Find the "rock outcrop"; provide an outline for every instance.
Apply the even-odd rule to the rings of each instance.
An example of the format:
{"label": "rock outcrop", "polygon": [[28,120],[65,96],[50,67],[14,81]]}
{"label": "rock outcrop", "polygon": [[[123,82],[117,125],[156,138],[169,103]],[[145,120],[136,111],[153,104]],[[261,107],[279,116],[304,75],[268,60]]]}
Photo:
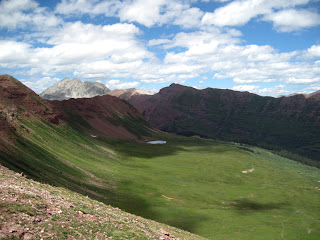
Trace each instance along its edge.
{"label": "rock outcrop", "polygon": [[104,85],[98,82],[82,82],[80,79],[74,78],[73,79],[65,78],[44,91],[40,94],[40,96],[46,99],[51,100],[64,100],[72,98],[90,98],[96,96],[108,94],[107,93],[111,91]]}

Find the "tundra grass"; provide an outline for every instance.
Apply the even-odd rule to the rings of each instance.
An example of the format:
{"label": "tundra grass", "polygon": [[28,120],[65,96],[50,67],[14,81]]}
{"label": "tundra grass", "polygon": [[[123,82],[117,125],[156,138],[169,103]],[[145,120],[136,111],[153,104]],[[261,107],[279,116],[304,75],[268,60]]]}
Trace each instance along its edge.
{"label": "tundra grass", "polygon": [[21,142],[12,151],[13,156],[11,160],[3,157],[1,161],[4,165],[21,170],[28,168],[33,178],[71,189],[122,209],[128,212],[174,226],[202,236],[213,239],[320,239],[320,170],[280,157],[260,148],[218,141],[201,139],[193,137],[189,138],[166,134],[154,136],[154,139],[167,140],[165,145],[152,145],[141,142],[117,139],[90,138],[66,126],[58,127],[47,123],[26,121],[22,123],[30,132],[23,132],[25,142]]}

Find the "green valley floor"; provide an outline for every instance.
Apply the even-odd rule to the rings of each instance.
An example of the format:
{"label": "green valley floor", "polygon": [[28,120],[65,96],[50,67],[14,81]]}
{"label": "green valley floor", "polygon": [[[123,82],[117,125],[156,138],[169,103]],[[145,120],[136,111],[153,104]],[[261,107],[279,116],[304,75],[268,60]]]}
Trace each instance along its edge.
{"label": "green valley floor", "polygon": [[168,134],[156,134],[146,140],[165,140],[167,144],[155,145],[146,144],[144,140],[139,142],[126,140],[95,137],[78,132],[67,126],[56,126],[43,122],[23,121],[23,127],[15,145],[7,144],[6,148],[0,148],[0,163],[18,172],[22,171],[30,178],[56,186],[67,188],[133,214],[137,215],[176,227],[209,239],[320,239],[320,170],[278,156],[259,148],[232,143],[202,139],[194,137],[187,138]]}

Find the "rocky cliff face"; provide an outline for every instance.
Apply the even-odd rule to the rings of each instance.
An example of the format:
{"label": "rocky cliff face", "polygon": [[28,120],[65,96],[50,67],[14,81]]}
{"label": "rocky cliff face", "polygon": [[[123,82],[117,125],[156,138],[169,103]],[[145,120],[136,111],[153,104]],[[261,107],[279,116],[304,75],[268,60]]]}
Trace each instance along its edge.
{"label": "rocky cliff face", "polygon": [[108,94],[107,93],[111,91],[104,85],[100,83],[96,82],[83,82],[79,79],[75,78],[73,79],[65,78],[57,83],[51,87],[42,92],[40,95],[42,97],[49,100],[63,100],[73,98],[90,98],[96,96]]}
{"label": "rocky cliff face", "polygon": [[276,98],[260,96],[246,92],[209,88],[200,90],[176,84],[172,84],[170,87],[164,88],[157,94],[150,96],[143,95],[130,97],[128,100],[146,119],[151,125],[161,130],[184,135],[199,135],[205,137],[216,138],[229,141],[241,142],[269,147],[276,147],[296,150],[301,154],[307,151],[310,157],[320,158],[320,94],[314,94],[310,96],[298,95],[287,97]]}

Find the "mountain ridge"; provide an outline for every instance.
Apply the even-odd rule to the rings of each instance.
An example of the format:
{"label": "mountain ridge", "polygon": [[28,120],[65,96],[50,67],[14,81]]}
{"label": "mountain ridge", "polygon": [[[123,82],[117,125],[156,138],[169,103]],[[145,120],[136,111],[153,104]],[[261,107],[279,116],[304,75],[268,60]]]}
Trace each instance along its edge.
{"label": "mountain ridge", "polygon": [[152,126],[161,130],[188,136],[197,135],[229,141],[241,142],[271,148],[283,148],[319,160],[320,152],[320,94],[314,94],[308,97],[301,94],[288,97],[272,98],[274,97],[264,97],[247,92],[242,92],[224,89],[220,89],[208,88],[201,90],[177,84],[171,84],[170,86],[162,89],[157,94],[150,96],[140,95],[132,96],[128,100],[146,119]]}
{"label": "mountain ridge", "polygon": [[8,135],[9,130],[15,131],[20,125],[19,119],[34,119],[38,121],[42,119],[57,125],[67,122],[82,131],[92,134],[110,137],[136,139],[143,138],[143,134],[147,134],[152,129],[144,120],[138,111],[128,104],[120,99],[109,95],[98,96],[91,98],[70,99],[61,101],[55,100],[46,100],[42,98],[20,82],[14,78],[8,75],[0,75],[0,119],[2,123],[0,129],[3,135]]}

